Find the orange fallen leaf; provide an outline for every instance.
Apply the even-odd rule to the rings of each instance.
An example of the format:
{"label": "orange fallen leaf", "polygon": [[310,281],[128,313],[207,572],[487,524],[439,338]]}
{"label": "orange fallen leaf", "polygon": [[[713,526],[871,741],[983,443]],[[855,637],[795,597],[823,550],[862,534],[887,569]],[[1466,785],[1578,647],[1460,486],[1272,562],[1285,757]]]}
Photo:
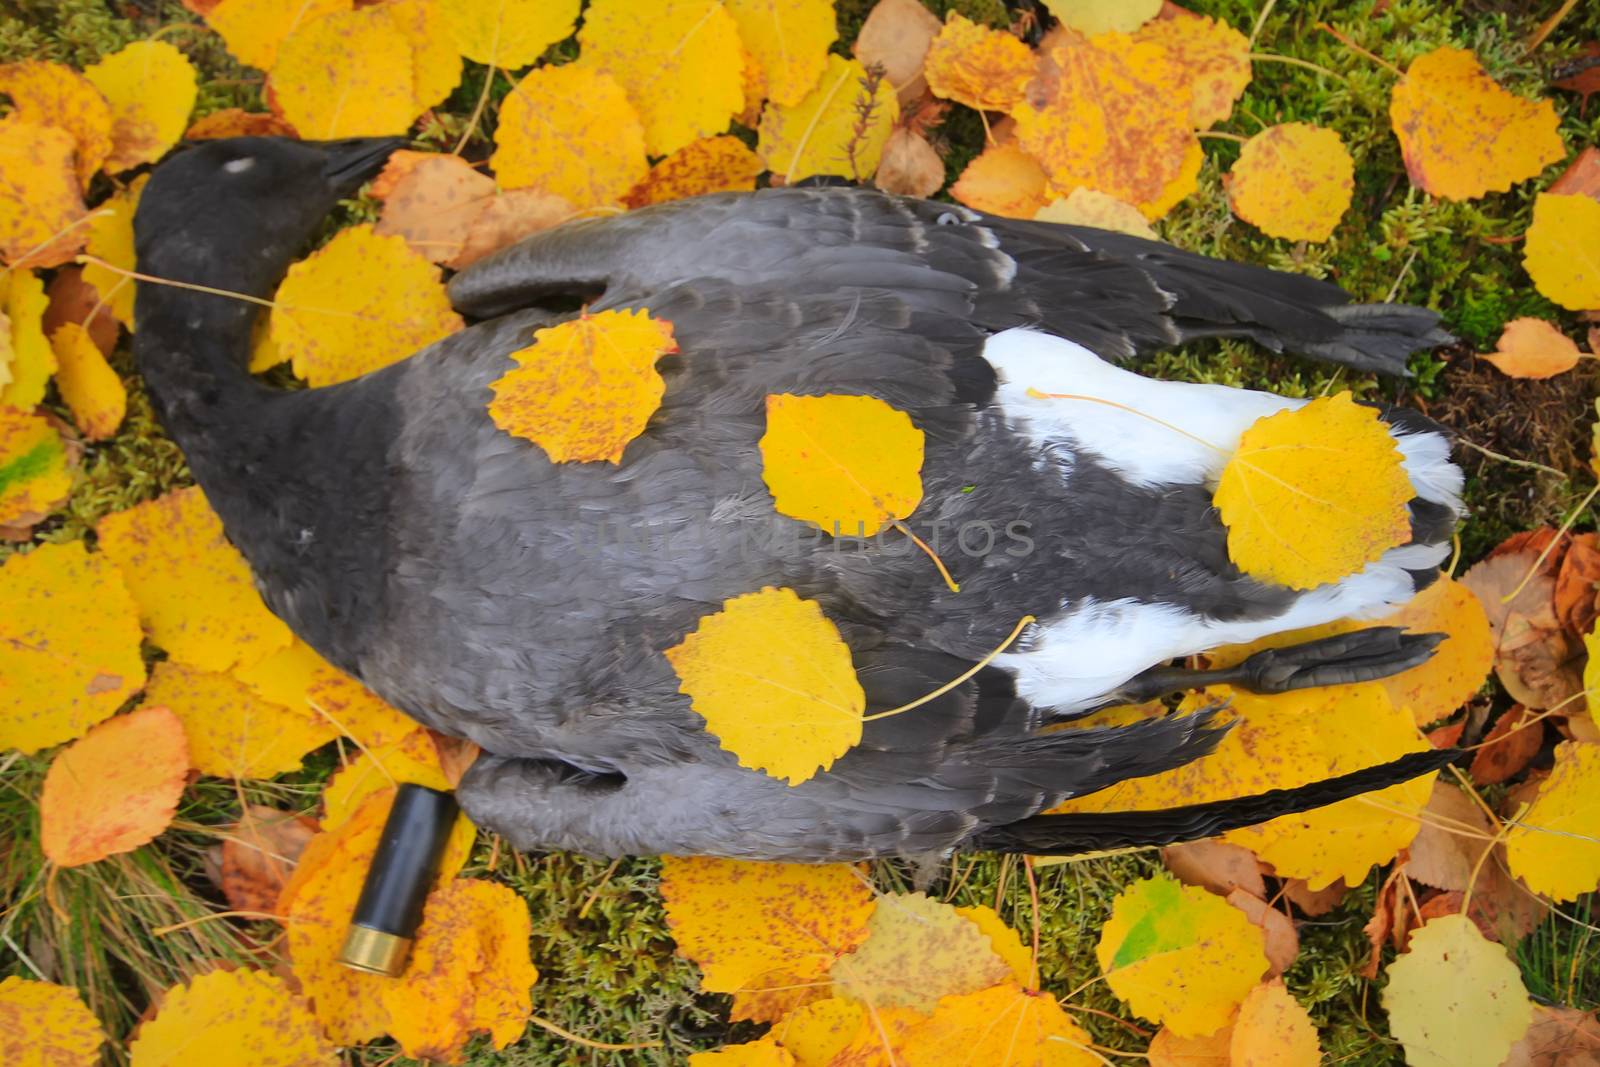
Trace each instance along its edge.
{"label": "orange fallen leaf", "polygon": [[77,989],[52,983],[9,976],[0,980],[0,1061],[12,1067],[93,1067],[100,1062],[99,1051],[105,1037],[98,1019],[84,1004]]}
{"label": "orange fallen leaf", "polygon": [[1250,138],[1225,181],[1232,212],[1273,237],[1318,242],[1327,241],[1350,205],[1354,187],[1354,163],[1337,132],[1301,123],[1289,123],[1268,128]]}
{"label": "orange fallen leaf", "polygon": [[957,12],[951,12],[939,34],[929,46],[924,64],[924,73],[933,94],[979,110],[1009,111],[1019,103],[1035,72],[1035,56],[1024,43],[1010,34],[974,23]]}
{"label": "orange fallen leaf", "polygon": [[37,60],[24,60],[0,66],[0,91],[10,96],[14,107],[12,114],[22,121],[36,125],[57,127],[71,134],[76,144],[76,168],[80,183],[85,189],[111,151],[111,112],[100,91],[77,71],[62,64]]}
{"label": "orange fallen leaf", "polygon": [[1434,583],[1411,599],[1397,612],[1368,625],[1400,627],[1414,633],[1446,633],[1446,638],[1427,662],[1381,680],[1395,706],[1410,709],[1419,726],[1447,717],[1479,691],[1486,680],[1494,658],[1494,638],[1480,600],[1465,585],[1443,574]]}
{"label": "orange fallen leaf", "polygon": [[1179,64],[1192,88],[1191,121],[1195,128],[1203,130],[1227,119],[1252,77],[1248,39],[1234,28],[1211,17],[1198,16],[1171,5],[1174,16],[1152,19],[1132,33],[1135,40],[1158,44]]}
{"label": "orange fallen leaf", "polygon": [[660,357],[677,352],[670,322],[651,318],[645,309],[631,311],[608,310],[535,331],[533,344],[510,354],[518,365],[491,383],[490,417],[501,430],[535,443],[555,462],[620,462],[627,443],[641,434],[664,394],[665,384],[655,366]]}
{"label": "orange fallen leaf", "polygon": [[1231,1024],[1210,1034],[1196,1037],[1183,1037],[1164,1027],[1157,1032],[1147,1051],[1151,1067],[1232,1067],[1231,1051],[1232,1029]]}
{"label": "orange fallen leaf", "polygon": [[126,413],[127,393],[121,379],[111,367],[87,330],[77,324],[67,323],[59,328],[52,337],[52,346],[58,361],[57,387],[72,414],[74,423],[87,440],[98,441],[114,436]]}
{"label": "orange fallen leaf", "polygon": [[1497,719],[1492,729],[1485,735],[1482,745],[1474,755],[1469,771],[1474,782],[1485,785],[1501,783],[1521,772],[1531,761],[1543,745],[1544,727],[1531,721],[1535,714],[1520,705],[1514,705]]}
{"label": "orange fallen leaf", "polygon": [[40,793],[40,844],[47,859],[62,867],[78,866],[138,848],[162,833],[171,821],[187,778],[188,754],[182,724],[167,708],[146,706],[104,722],[55,755]]}
{"label": "orange fallen leaf", "polygon": [[1496,351],[1481,357],[1512,378],[1546,379],[1570,370],[1577,365],[1580,355],[1577,345],[1552,324],[1542,319],[1525,317],[1513,320],[1507,324],[1496,346]]}
{"label": "orange fallen leaf", "polygon": [[952,197],[968,207],[1005,217],[1031,219],[1050,202],[1048,178],[1038,160],[1014,144],[989,146],[969,163],[950,190]]}
{"label": "orange fallen leaf", "polygon": [[581,67],[610,75],[623,87],[642,120],[646,145],[652,155],[667,155],[698,138],[722,133],[743,105],[744,50],[735,20],[719,0],[591,0],[584,12],[584,24],[578,35]]}
{"label": "orange fallen leaf", "polygon": [[1574,536],[1559,568],[1554,591],[1554,604],[1562,625],[1571,635],[1583,635],[1595,630],[1596,617],[1600,614],[1600,535],[1585,533]]}
{"label": "orange fallen leaf", "polygon": [[1452,200],[1476,199],[1494,191],[1508,191],[1513,184],[1536,176],[1546,165],[1563,157],[1565,150],[1557,130],[1559,120],[1553,105],[1547,100],[1528,100],[1506,91],[1489,77],[1472,51],[1443,46],[1415,59],[1392,91],[1390,116],[1412,183],[1431,194]]}
{"label": "orange fallen leaf", "polygon": [[944,1067],[951,1064],[990,1064],[1008,1067],[1096,1067],[1104,1061],[1091,1048],[1092,1040],[1050,994],[1025,989],[1011,982],[1004,982],[983,990],[941,998],[928,1019],[916,1022],[893,1043],[894,1061],[904,1067]]}
{"label": "orange fallen leaf", "polygon": [[12,115],[0,121],[0,260],[13,269],[58,266],[71,260],[87,240],[84,203],[74,165],[77,144],[70,133],[54,127],[29,124]]}
{"label": "orange fallen leaf", "polygon": [[693,141],[656,164],[623,198],[625,205],[634,208],[710,193],[754,190],[757,176],[765,169],[761,159],[736,137],[724,135]]}
{"label": "orange fallen leaf", "polygon": [[100,550],[118,564],[148,634],[172,659],[205,670],[227,670],[235,664],[255,660],[287,645],[291,636],[286,626],[268,610],[255,587],[247,562],[225,537],[221,523],[198,486],[176,490],[103,518],[97,528]]}
{"label": "orange fallen leaf", "polygon": [[446,265],[459,270],[525,237],[568,221],[578,214],[573,205],[563,198],[531,188],[503,190],[487,203],[473,221],[460,250]]}
{"label": "orange fallen leaf", "polygon": [[383,211],[373,231],[378,236],[397,235],[403,237],[412,250],[434,263],[446,263],[461,253],[475,221],[495,196],[495,182],[456,155],[437,154],[419,161],[385,194]]}
{"label": "orange fallen leaf", "polygon": [[1053,200],[1032,215],[1035,220],[1082,226],[1090,226],[1159,241],[1159,236],[1149,224],[1142,212],[1125,202],[1088,188],[1081,187],[1073,190],[1067,197]]}
{"label": "orange fallen leaf", "polygon": [[183,53],[163,40],[136,41],[85,69],[84,75],[100,92],[110,106],[112,148],[103,165],[108,172],[116,173],[160,159],[181,138],[198,93],[197,73]]}
{"label": "orange fallen leaf", "polygon": [[[616,203],[647,173],[644,126],[620,83],[608,74],[576,63],[563,66],[536,68],[525,75],[502,104],[491,165],[501,186],[507,189],[531,187],[564,198],[579,210]],[[572,144],[583,144],[583,153],[572,152]]]}
{"label": "orange fallen leaf", "polygon": [[1190,118],[1192,96],[1181,69],[1160,45],[1138,42],[1120,32],[1087,39],[1068,30],[1050,55],[1049,77],[1038,78],[1029,88],[1026,98],[1012,110],[1019,145],[1040,161],[1053,187],[1064,193],[1084,185],[1132,204],[1153,219],[1165,212],[1171,185],[1183,175],[1192,149],[1197,146]]}
{"label": "orange fallen leaf", "polygon": [[1583,1067],[1600,1059],[1600,1022],[1593,1011],[1586,1012],[1575,1008],[1534,1004],[1533,1021],[1526,1033],[1512,1048],[1502,1067]]}
{"label": "orange fallen leaf", "polygon": [[277,115],[260,112],[248,112],[238,108],[225,108],[211,113],[193,122],[184,134],[184,141],[196,141],[245,136],[271,136],[296,137],[297,133],[289,123]]}
{"label": "orange fallen leaf", "polygon": [[221,847],[220,878],[221,888],[231,909],[269,913],[275,910],[281,893],[307,844],[317,831],[317,824],[307,817],[257,804],[246,804],[239,820],[229,829]]}
{"label": "orange fallen leaf", "polygon": [[[101,354],[111,354],[120,335],[120,326],[93,286],[83,280],[83,268],[71,265],[57,270],[46,291],[48,304],[40,324],[45,336],[53,335],[61,326],[71,323],[85,327]],[[5,349],[7,330],[0,323],[0,350]],[[0,371],[0,391],[4,387],[7,371]]]}
{"label": "orange fallen leaf", "polygon": [[341,1057],[323,1034],[311,1010],[282,977],[263,970],[216,970],[166,990],[153,1017],[143,1021],[129,1048],[130,1067],[178,1067],[195,1062],[226,1063],[247,1049],[251,1067],[338,1067]]}

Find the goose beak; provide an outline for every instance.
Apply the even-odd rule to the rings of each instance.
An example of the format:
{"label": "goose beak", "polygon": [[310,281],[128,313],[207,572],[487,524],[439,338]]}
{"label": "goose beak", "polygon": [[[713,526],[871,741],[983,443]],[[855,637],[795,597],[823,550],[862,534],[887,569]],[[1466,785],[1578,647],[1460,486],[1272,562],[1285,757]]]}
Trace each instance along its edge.
{"label": "goose beak", "polygon": [[353,190],[359,183],[376,174],[390,155],[407,143],[402,137],[370,137],[323,142],[326,159],[323,169],[324,177],[342,192]]}

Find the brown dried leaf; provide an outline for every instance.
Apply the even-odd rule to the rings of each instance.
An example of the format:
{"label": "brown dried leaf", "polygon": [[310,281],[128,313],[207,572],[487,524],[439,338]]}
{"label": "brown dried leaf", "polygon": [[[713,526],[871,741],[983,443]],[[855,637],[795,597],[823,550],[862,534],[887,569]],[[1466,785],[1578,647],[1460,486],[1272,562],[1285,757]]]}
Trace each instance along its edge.
{"label": "brown dried leaf", "polygon": [[1596,617],[1600,615],[1600,537],[1593,533],[1574,535],[1557,574],[1553,598],[1557,615],[1569,635],[1580,637],[1595,630]]}
{"label": "brown dried leaf", "polygon": [[1600,1064],[1600,1023],[1594,1012],[1585,1012],[1574,1008],[1535,1004],[1532,1024],[1521,1040],[1514,1044],[1500,1067],[1595,1067]]}
{"label": "brown dried leaf", "polygon": [[221,847],[221,888],[231,908],[244,911],[274,912],[280,895],[307,844],[317,831],[316,822],[311,818],[257,804],[247,804],[241,817],[228,832]]}
{"label": "brown dried leaf", "polygon": [[1268,978],[1280,976],[1291,967],[1299,951],[1300,942],[1294,922],[1283,912],[1271,906],[1263,899],[1242,889],[1235,889],[1226,895],[1227,901],[1244,912],[1251,921],[1262,929],[1264,937],[1264,949],[1269,963]]}
{"label": "brown dried leaf", "polygon": [[1226,897],[1235,890],[1242,890],[1259,899],[1267,896],[1260,862],[1248,849],[1216,839],[1208,839],[1163,847],[1161,854],[1163,863],[1184,884],[1203,887]]}
{"label": "brown dried leaf", "polygon": [[1470,767],[1470,774],[1475,782],[1482,785],[1501,783],[1521,772],[1538,752],[1542,744],[1544,733],[1543,724],[1526,725],[1535,715],[1520,705],[1516,705],[1501,715],[1475,754]]}
{"label": "brown dried leaf", "polygon": [[495,182],[456,155],[440,154],[419,161],[388,191],[381,216],[373,230],[378,235],[400,235],[413,250],[434,263],[446,263],[460,254],[474,223],[495,196]]}
{"label": "brown dried leaf", "polygon": [[[1586,195],[1600,200],[1600,149],[1592,145],[1586,147],[1551,185],[1545,192],[1560,195]],[[1595,77],[1600,81],[1600,67]]]}
{"label": "brown dried leaf", "polygon": [[1292,878],[1284,881],[1282,887],[1283,894],[1303,913],[1311,918],[1330,913],[1342,900],[1349,888],[1341,879],[1320,890],[1311,890],[1304,879]]}
{"label": "brown dried leaf", "polygon": [[1436,781],[1429,802],[1422,817],[1422,826],[1408,850],[1408,857],[1402,868],[1408,878],[1437,888],[1464,891],[1471,883],[1473,873],[1491,844],[1494,831],[1481,807],[1460,789],[1443,781]]}
{"label": "brown dried leaf", "polygon": [[944,184],[945,170],[943,161],[931,145],[921,136],[904,127],[898,127],[891,132],[885,146],[873,183],[889,193],[918,197],[930,197]]}
{"label": "brown dried leaf", "polygon": [[942,28],[939,19],[917,0],[879,0],[863,23],[853,48],[853,54],[866,66],[881,65],[889,82],[895,89],[902,107],[907,107],[927,91],[927,83],[923,68],[929,47]]}
{"label": "brown dried leaf", "polygon": [[459,253],[445,265],[460,271],[475,262],[534,233],[559,225],[577,215],[574,207],[562,197],[532,189],[504,190],[492,200],[476,218]]}
{"label": "brown dried leaf", "polygon": [[45,336],[51,336],[65,324],[72,323],[83,325],[102,354],[109,355],[115,346],[120,328],[108,304],[102,301],[96,289],[83,279],[83,267],[69,266],[57,271],[47,290],[49,304],[41,322]]}

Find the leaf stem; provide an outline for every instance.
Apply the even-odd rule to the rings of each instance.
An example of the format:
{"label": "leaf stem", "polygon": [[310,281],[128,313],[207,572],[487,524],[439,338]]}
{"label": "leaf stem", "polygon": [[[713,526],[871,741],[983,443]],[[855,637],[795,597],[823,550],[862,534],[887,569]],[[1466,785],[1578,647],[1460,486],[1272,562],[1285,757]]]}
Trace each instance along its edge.
{"label": "leaf stem", "polygon": [[1326,22],[1319,21],[1315,27],[1333,36],[1351,50],[1374,63],[1387,69],[1400,77],[1404,77],[1404,72],[1398,67],[1355,43],[1347,36],[1334,28]]}
{"label": "leaf stem", "polygon": [[1058,393],[1046,393],[1030,387],[1027,391],[1027,395],[1035,399],[1063,399],[1084,401],[1106,405],[1144,418],[1192,440],[1223,455],[1228,455],[1226,450],[1182,428],[1127,405],[1099,397],[1078,394]]}
{"label": "leaf stem", "polygon": [[1514,590],[1501,598],[1500,603],[1507,604],[1518,596],[1539,570],[1552,551],[1580,515],[1600,492],[1600,483],[1597,483],[1565,519],[1560,527]]}
{"label": "leaf stem", "polygon": [[937,689],[904,705],[863,717],[862,722],[869,722],[897,715],[914,709],[932,701],[967,681],[991,662],[1015,641],[1026,626],[1036,621],[1036,617],[1030,614],[1022,617],[1007,637],[993,650],[968,670]]}
{"label": "leaf stem", "polygon": [[599,1051],[628,1051],[652,1049],[662,1047],[662,1042],[618,1043],[601,1042],[583,1037],[565,1029],[554,1022],[537,1015],[530,1015],[528,1021],[541,1028],[565,1040],[583,1047]]}
{"label": "leaf stem", "polygon": [[907,537],[931,559],[951,592],[960,593],[960,586],[953,578],[939,556],[901,520],[896,519],[892,522],[892,526]]}

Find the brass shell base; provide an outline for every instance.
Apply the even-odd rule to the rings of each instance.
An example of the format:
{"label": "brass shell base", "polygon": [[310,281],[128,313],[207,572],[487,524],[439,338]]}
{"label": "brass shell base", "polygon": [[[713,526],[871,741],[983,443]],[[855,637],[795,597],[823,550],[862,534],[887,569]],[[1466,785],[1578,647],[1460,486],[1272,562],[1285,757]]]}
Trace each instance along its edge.
{"label": "brass shell base", "polygon": [[350,927],[341,954],[340,963],[356,971],[397,978],[404,970],[412,945],[412,939],[353,923]]}

